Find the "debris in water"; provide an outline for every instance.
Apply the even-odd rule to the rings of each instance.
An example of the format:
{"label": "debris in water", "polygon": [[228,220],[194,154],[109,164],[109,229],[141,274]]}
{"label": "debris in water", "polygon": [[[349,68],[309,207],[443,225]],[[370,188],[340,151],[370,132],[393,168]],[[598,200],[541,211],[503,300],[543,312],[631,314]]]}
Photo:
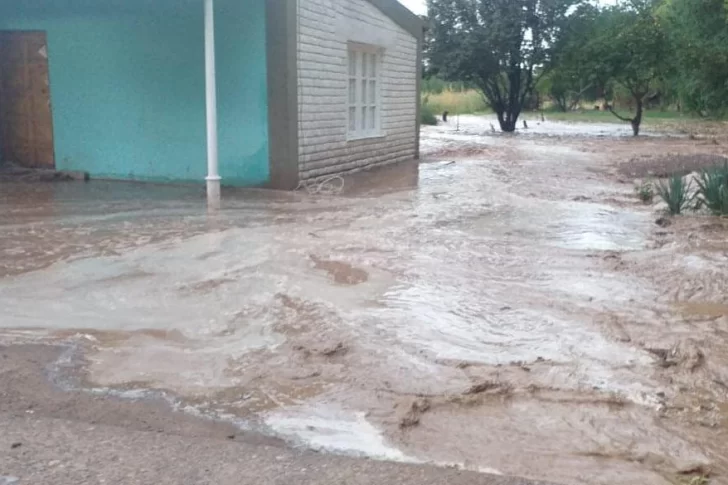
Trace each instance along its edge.
{"label": "debris in water", "polygon": [[502,386],[498,383],[493,381],[487,381],[471,386],[463,395],[469,395],[480,394],[491,390],[500,388]]}
{"label": "debris in water", "polygon": [[[321,348],[311,350],[302,345],[294,345],[293,350],[300,352],[306,357],[308,357],[314,354],[326,357],[332,357],[345,355],[350,349],[343,342],[339,342],[331,345],[326,345]],[[317,377],[321,372],[315,372],[306,377]]]}
{"label": "debris in water", "polygon": [[314,263],[314,268],[326,271],[329,275],[336,283],[346,285],[357,285],[366,282],[369,278],[369,274],[365,271],[359,268],[355,268],[350,264],[338,261],[328,260],[319,258],[314,255],[309,256]]}
{"label": "debris in water", "polygon": [[425,398],[417,398],[413,398],[408,402],[406,406],[399,405],[398,408],[405,410],[398,420],[400,429],[407,429],[416,426],[420,423],[421,416],[431,408],[431,404],[429,400]]}
{"label": "debris in water", "polygon": [[332,357],[346,354],[348,351],[348,347],[343,344],[343,342],[339,342],[339,343],[332,347],[327,347],[320,351],[320,354],[327,357]]}
{"label": "debris in water", "polygon": [[658,365],[663,368],[677,367],[678,366],[683,367],[692,372],[701,366],[704,361],[704,353],[698,348],[696,344],[690,341],[681,342],[669,349],[653,348],[646,348],[646,350],[654,355],[658,358]]}
{"label": "debris in water", "polygon": [[688,475],[693,476],[703,477],[707,479],[711,477],[712,473],[711,467],[707,464],[697,463],[699,464],[691,464],[678,470],[677,472],[679,475],[688,476]]}
{"label": "debris in water", "polygon": [[671,226],[672,222],[669,218],[665,217],[659,217],[655,222],[658,226],[662,227],[666,227]]}

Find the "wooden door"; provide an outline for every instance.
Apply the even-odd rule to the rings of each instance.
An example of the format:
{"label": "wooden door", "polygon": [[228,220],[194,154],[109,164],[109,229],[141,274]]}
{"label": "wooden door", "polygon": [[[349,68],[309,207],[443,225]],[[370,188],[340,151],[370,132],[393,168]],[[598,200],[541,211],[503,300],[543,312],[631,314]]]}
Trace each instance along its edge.
{"label": "wooden door", "polygon": [[0,155],[3,161],[10,161],[24,166],[54,168],[53,130],[51,111],[46,32],[0,31]]}

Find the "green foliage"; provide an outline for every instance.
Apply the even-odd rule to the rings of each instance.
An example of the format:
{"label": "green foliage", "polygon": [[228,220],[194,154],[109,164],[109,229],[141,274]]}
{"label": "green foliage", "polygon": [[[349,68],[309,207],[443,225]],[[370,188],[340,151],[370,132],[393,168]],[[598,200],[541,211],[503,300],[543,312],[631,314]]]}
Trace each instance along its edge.
{"label": "green foliage", "polygon": [[461,81],[456,81],[452,82],[446,81],[436,76],[430,76],[422,80],[422,92],[432,94],[441,94],[448,91],[453,92],[465,92],[473,89],[473,87],[468,84]]}
{"label": "green foliage", "polygon": [[440,94],[445,90],[447,86],[447,82],[436,76],[430,76],[432,77],[427,77],[422,80],[421,89],[423,93],[434,94]]}
{"label": "green foliage", "polygon": [[591,53],[584,47],[585,43],[595,35],[595,21],[600,10],[589,4],[579,6],[568,19],[554,47],[552,68],[542,79],[538,86],[539,92],[548,96],[560,112],[567,112],[576,108],[584,95],[589,91],[595,99],[594,93],[597,82],[593,75],[592,60],[588,57]]}
{"label": "green foliage", "polygon": [[612,111],[615,116],[631,123],[635,136],[639,134],[645,103],[659,82],[664,77],[665,65],[669,56],[664,28],[656,15],[659,0],[632,0],[612,7],[582,9],[581,14],[577,16],[579,28],[572,31],[562,47],[559,58],[562,62],[560,69],[575,73],[576,78],[586,78],[606,91],[616,86],[625,90],[632,98],[635,111],[629,118]]}
{"label": "green foliage", "polygon": [[719,117],[728,113],[728,4],[723,0],[665,0],[659,11],[660,17],[667,27],[668,37],[673,54],[670,69],[670,78],[685,107],[689,110],[704,116]]}
{"label": "green foliage", "polygon": [[656,184],[656,189],[658,194],[668,206],[669,214],[676,215],[681,214],[685,208],[689,208],[694,197],[691,193],[692,183],[690,182],[686,183],[682,176],[678,175],[674,175],[668,179],[666,183],[661,181]]}
{"label": "green foliage", "polygon": [[428,103],[426,98],[421,104],[420,113],[420,121],[422,125],[437,125],[438,121],[436,116],[433,112],[432,108],[431,108]]}
{"label": "green foliage", "polygon": [[661,24],[655,16],[654,8],[657,2],[647,0],[633,0],[628,7],[622,6],[616,7],[608,11],[605,29],[607,48],[603,53],[603,73],[628,90],[636,99],[640,99],[649,93],[651,88],[661,77],[663,68],[669,53],[666,48],[665,35]]}
{"label": "green foliage", "polygon": [[697,181],[698,187],[698,207],[704,206],[714,214],[724,216],[728,215],[728,163],[722,167],[702,171]]}
{"label": "green foliage", "polygon": [[429,111],[434,115],[440,116],[444,111],[448,111],[450,115],[463,114],[470,114],[487,111],[488,106],[482,95],[469,84],[461,81],[446,81],[436,76],[430,76],[423,79],[422,84],[422,91],[425,95]]}
{"label": "green foliage", "polygon": [[517,119],[535,90],[543,97],[548,97],[559,111],[568,112],[578,107],[583,100],[609,100],[612,114],[620,120],[631,123],[634,134],[638,136],[646,109],[671,107],[704,117],[723,117],[728,115],[728,0],[621,0],[614,5],[586,0],[428,0],[429,22],[425,43],[425,69],[431,78],[425,81],[425,91],[441,94],[475,88],[481,92],[497,115],[502,129],[508,131],[515,129]]}
{"label": "green foliage", "polygon": [[583,0],[428,0],[429,24],[425,46],[428,72],[443,78],[471,83],[481,91],[497,115],[502,131],[513,131],[524,104],[531,95],[538,80],[538,75],[550,66],[559,37],[573,7]]}
{"label": "green foliage", "polygon": [[446,90],[438,94],[428,94],[427,97],[429,107],[433,113],[440,115],[445,111],[449,112],[450,116],[454,116],[458,114],[467,114],[480,113],[487,111],[488,107],[483,97],[479,92],[474,90],[462,91],[454,91]]}
{"label": "green foliage", "polygon": [[544,76],[540,81],[537,87],[539,92],[548,96],[557,110],[564,113],[571,111],[577,108],[585,93],[589,91],[594,85],[588,82],[576,75],[572,75],[568,70],[556,68]]}
{"label": "green foliage", "polygon": [[650,182],[643,182],[636,188],[637,196],[643,203],[647,204],[652,203],[655,193],[653,184]]}

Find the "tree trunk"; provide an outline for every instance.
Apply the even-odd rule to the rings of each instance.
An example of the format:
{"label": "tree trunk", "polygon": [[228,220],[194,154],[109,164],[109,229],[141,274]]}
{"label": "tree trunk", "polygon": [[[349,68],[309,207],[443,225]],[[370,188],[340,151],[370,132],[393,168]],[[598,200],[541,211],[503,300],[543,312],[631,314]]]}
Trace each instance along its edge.
{"label": "tree trunk", "polygon": [[518,115],[510,112],[502,112],[498,114],[498,120],[500,127],[503,132],[510,133],[514,132],[516,129],[516,124],[518,119]]}
{"label": "tree trunk", "polygon": [[565,113],[569,111],[568,101],[567,101],[566,97],[556,96],[554,98],[554,102],[556,105],[557,109],[561,112]]}
{"label": "tree trunk", "polygon": [[636,100],[636,112],[635,116],[631,121],[633,132],[634,137],[639,136],[640,130],[643,114],[643,101],[641,97],[637,97]]}
{"label": "tree trunk", "polygon": [[634,118],[631,122],[633,132],[633,136],[635,136],[635,137],[639,136],[640,130],[640,126],[639,122],[635,119]]}
{"label": "tree trunk", "polygon": [[516,131],[516,119],[512,119],[510,120],[504,121],[501,125],[501,129],[502,131],[507,133],[511,133]]}

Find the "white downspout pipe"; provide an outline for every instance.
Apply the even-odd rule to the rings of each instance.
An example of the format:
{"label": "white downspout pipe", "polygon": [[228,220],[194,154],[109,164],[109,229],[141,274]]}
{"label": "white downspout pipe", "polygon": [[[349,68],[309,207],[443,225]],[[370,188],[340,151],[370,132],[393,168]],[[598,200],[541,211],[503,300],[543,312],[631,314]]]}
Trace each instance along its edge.
{"label": "white downspout pipe", "polygon": [[207,148],[207,154],[208,174],[206,178],[208,206],[215,209],[220,207],[220,186],[221,178],[219,174],[218,163],[217,103],[216,90],[215,32],[214,17],[214,5],[213,0],[204,0],[204,26],[205,48],[206,100]]}

